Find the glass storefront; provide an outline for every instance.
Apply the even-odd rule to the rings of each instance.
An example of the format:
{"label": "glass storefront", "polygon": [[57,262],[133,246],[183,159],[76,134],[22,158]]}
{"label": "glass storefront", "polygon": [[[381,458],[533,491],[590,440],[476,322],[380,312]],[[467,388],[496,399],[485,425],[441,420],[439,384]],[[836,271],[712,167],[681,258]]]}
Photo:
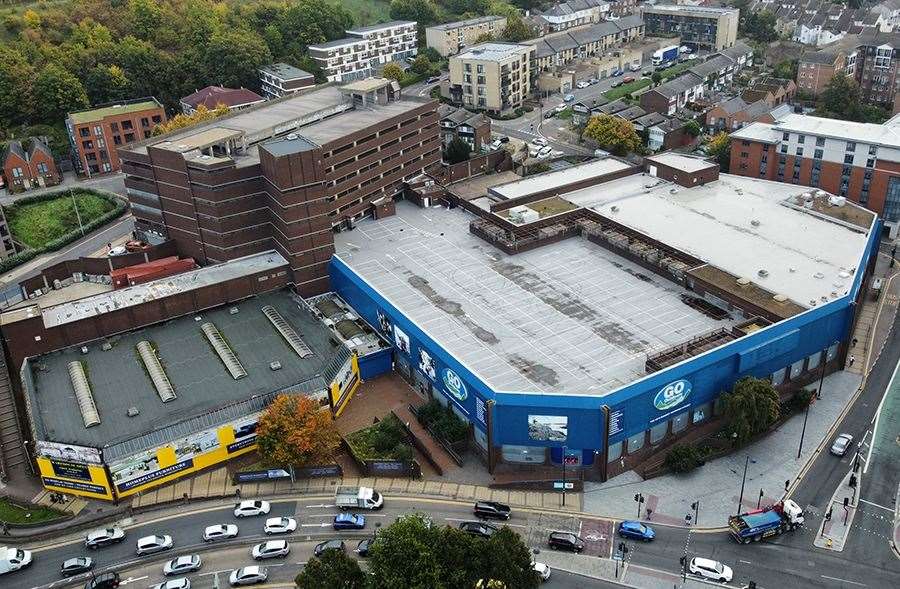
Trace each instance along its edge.
{"label": "glass storefront", "polygon": [[608,453],[607,462],[610,463],[620,458],[622,454],[623,443],[624,442],[620,441],[610,445],[608,449]]}
{"label": "glass storefront", "polygon": [[666,435],[668,431],[669,421],[664,421],[654,426],[650,429],[650,443],[653,444],[657,443],[663,439]]}
{"label": "glass storefront", "polygon": [[672,420],[672,429],[673,433],[677,433],[683,431],[687,426],[689,421],[689,417],[690,411],[686,411],[682,413],[675,416]]}
{"label": "glass storefront", "polygon": [[627,443],[627,450],[629,454],[631,454],[639,450],[644,446],[645,436],[645,432],[640,432],[640,433],[628,438]]}
{"label": "glass storefront", "polygon": [[545,448],[541,447],[522,446],[514,445],[504,445],[500,448],[503,462],[520,463],[536,463],[541,464],[545,462],[546,455]]}

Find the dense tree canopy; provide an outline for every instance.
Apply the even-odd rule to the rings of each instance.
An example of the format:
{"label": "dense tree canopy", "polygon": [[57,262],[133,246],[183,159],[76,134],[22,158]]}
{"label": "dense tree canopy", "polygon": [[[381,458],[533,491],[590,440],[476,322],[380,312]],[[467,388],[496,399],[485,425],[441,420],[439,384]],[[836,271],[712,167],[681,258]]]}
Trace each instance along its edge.
{"label": "dense tree canopy", "polygon": [[887,119],[889,115],[885,110],[876,106],[862,103],[860,89],[855,80],[839,72],[831,79],[821,94],[817,103],[816,115],[847,120],[863,122],[880,123]]}
{"label": "dense tree canopy", "polygon": [[628,153],[637,151],[641,146],[641,140],[630,122],[618,117],[604,114],[590,118],[583,132],[583,137],[593,141],[617,155],[624,155]]}
{"label": "dense tree canopy", "polygon": [[281,394],[261,414],[257,431],[259,451],[264,461],[274,466],[302,466],[328,463],[333,459],[340,445],[340,435],[329,411],[322,408],[317,401],[305,396]]}
{"label": "dense tree canopy", "polygon": [[731,392],[722,396],[724,409],[723,413],[727,423],[727,429],[739,446],[747,442],[755,435],[764,431],[777,421],[780,414],[779,397],[769,380],[747,377],[738,381]]}

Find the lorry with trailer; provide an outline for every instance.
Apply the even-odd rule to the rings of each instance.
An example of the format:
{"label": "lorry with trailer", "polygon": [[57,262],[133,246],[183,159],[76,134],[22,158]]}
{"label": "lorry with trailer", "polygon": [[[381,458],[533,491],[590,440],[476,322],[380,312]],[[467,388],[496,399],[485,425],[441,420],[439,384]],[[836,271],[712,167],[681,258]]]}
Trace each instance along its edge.
{"label": "lorry with trailer", "polygon": [[377,510],[383,508],[383,497],[378,492],[371,488],[365,487],[338,487],[336,492],[335,501],[335,506],[344,511],[352,509],[356,509]]}
{"label": "lorry with trailer", "polygon": [[654,52],[652,58],[652,65],[657,66],[667,62],[677,61],[679,54],[679,45],[671,45],[662,48]]}
{"label": "lorry with trailer", "polygon": [[738,543],[747,544],[760,541],[765,538],[779,535],[787,531],[793,531],[804,523],[803,511],[797,503],[790,499],[786,499],[768,507],[743,514],[730,517],[728,521],[731,535]]}
{"label": "lorry with trailer", "polygon": [[0,547],[0,575],[20,570],[29,566],[32,562],[32,553],[27,550],[14,547]]}

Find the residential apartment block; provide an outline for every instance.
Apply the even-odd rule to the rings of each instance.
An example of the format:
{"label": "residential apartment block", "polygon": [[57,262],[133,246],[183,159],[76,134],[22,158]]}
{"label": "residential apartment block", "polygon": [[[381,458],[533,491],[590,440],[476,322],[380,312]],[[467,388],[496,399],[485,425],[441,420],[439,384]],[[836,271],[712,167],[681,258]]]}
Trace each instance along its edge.
{"label": "residential apartment block", "polygon": [[65,121],[73,154],[75,168],[78,173],[88,176],[116,172],[120,169],[120,161],[117,150],[131,143],[149,138],[154,126],[166,120],[165,112],[161,104],[152,96],[118,103],[114,103],[89,110],[70,113]]}
{"label": "residential apartment block", "polygon": [[506,17],[491,15],[461,21],[439,24],[426,28],[426,42],[427,46],[436,50],[441,56],[446,57],[457,53],[463,48],[474,44],[478,38],[484,35],[491,35],[495,40],[499,38],[506,26],[507,21]]}
{"label": "residential apartment block", "polygon": [[690,46],[717,51],[730,47],[736,42],[739,19],[739,9],[680,5],[647,5],[641,7],[641,13],[646,26],[647,35],[679,35],[682,43]]}
{"label": "residential apartment block", "polygon": [[490,42],[478,45],[450,58],[449,62],[450,76],[449,92],[453,101],[465,107],[497,113],[505,113],[520,107],[528,96],[531,86],[531,62],[535,50],[534,45]]}
{"label": "residential apartment block", "polygon": [[798,60],[798,67],[796,83],[798,90],[812,96],[818,96],[837,73],[842,73],[851,77],[855,77],[855,66],[857,54],[855,48],[845,49],[837,45],[801,56]]}
{"label": "residential apartment block", "polygon": [[417,54],[417,23],[413,21],[393,21],[386,23],[362,27],[346,31],[346,38],[309,46],[309,54],[321,68],[329,81],[338,82],[348,82],[374,76],[380,67],[392,61],[400,61]]}
{"label": "residential apartment block", "polygon": [[479,152],[491,142],[491,120],[482,113],[472,113],[464,109],[442,104],[438,109],[441,137],[443,145],[447,146],[455,139],[460,139],[466,142],[475,153]]}
{"label": "residential apartment block", "polygon": [[849,199],[876,212],[895,228],[900,220],[900,122],[894,118],[883,124],[860,123],[795,114],[789,114],[770,124],[756,122],[732,134],[730,173],[818,188]]}
{"label": "residential apartment block", "polygon": [[280,97],[314,85],[315,81],[313,74],[285,63],[280,62],[260,67],[258,71],[261,86],[261,90],[266,97],[271,99]]}
{"label": "residential apartment block", "polygon": [[644,38],[644,24],[639,16],[633,15],[612,21],[603,22],[578,29],[548,35],[532,41],[535,47],[535,56],[534,67],[537,72],[548,71],[555,67],[565,65],[576,60],[601,56],[612,49],[623,46],[630,42]]}
{"label": "residential apartment block", "polygon": [[181,99],[180,104],[183,114],[188,115],[194,114],[199,106],[203,105],[206,109],[211,110],[223,105],[232,110],[241,110],[260,103],[266,100],[254,92],[244,88],[234,89],[217,86],[208,86]]}
{"label": "residential apartment block", "polygon": [[604,21],[610,12],[611,6],[609,0],[568,0],[557,4],[544,11],[536,13],[535,20],[543,32],[558,32],[597,23]]}
{"label": "residential apartment block", "polygon": [[334,251],[334,233],[348,227],[399,195],[407,182],[433,166],[440,165],[441,145],[436,101],[402,97],[396,83],[382,79],[367,79],[340,88],[332,85],[306,91],[122,149],[126,188],[138,229],[175,240],[179,251],[203,264],[219,263],[274,248],[290,262],[292,280],[303,295],[328,291],[328,264]]}
{"label": "residential apartment block", "polygon": [[900,32],[876,32],[860,34],[856,49],[855,78],[860,87],[862,101],[880,106],[896,113],[895,103],[900,90],[900,76],[898,76],[898,63],[900,63]]}
{"label": "residential apartment block", "polygon": [[62,177],[56,165],[51,151],[47,144],[47,138],[31,137],[23,142],[16,140],[9,140],[5,151],[0,147],[0,167],[6,179],[9,191],[13,193],[36,188],[55,185],[61,183]]}

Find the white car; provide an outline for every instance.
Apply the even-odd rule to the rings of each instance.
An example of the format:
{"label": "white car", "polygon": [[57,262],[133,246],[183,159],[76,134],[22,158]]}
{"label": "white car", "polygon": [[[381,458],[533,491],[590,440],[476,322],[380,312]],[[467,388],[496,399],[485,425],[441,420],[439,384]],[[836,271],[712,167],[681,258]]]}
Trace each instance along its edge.
{"label": "white car", "polygon": [[236,586],[249,585],[261,583],[267,581],[267,571],[264,567],[256,566],[247,566],[232,571],[229,577],[229,581],[232,586]]}
{"label": "white car", "polygon": [[263,515],[269,513],[271,508],[269,502],[261,500],[245,500],[236,505],[234,509],[234,516],[239,518],[244,517]]}
{"label": "white car", "polygon": [[85,540],[85,546],[91,549],[95,549],[123,541],[125,537],[125,533],[121,528],[115,527],[107,528],[94,530],[88,533]]}
{"label": "white car", "polygon": [[117,246],[110,249],[107,253],[107,257],[112,257],[124,255],[128,253],[128,252],[125,246]]}
{"label": "white car", "polygon": [[173,540],[171,536],[167,535],[154,535],[138,539],[136,545],[136,554],[139,556],[156,553],[173,548]]}
{"label": "white car", "polygon": [[560,113],[567,109],[568,108],[568,104],[563,103],[556,106],[554,110],[556,111],[554,112]]}
{"label": "white car", "polygon": [[695,557],[689,563],[688,569],[690,573],[709,579],[720,582],[730,582],[733,576],[733,572],[731,568],[719,562],[710,559]]}
{"label": "white car", "polygon": [[178,579],[174,579],[150,586],[149,589],[191,589],[191,583],[189,579],[185,578],[180,578]]}
{"label": "white car", "polygon": [[490,145],[490,149],[495,151],[500,149],[502,145],[502,144],[499,139],[498,140],[494,140]]}
{"label": "white car", "polygon": [[288,517],[279,517],[275,518],[270,518],[265,521],[264,532],[268,535],[289,533],[294,532],[297,528],[297,522],[294,518]]}
{"label": "white car", "polygon": [[552,154],[553,150],[554,149],[550,146],[543,146],[539,151],[538,156],[541,157],[548,157]]}
{"label": "white car", "polygon": [[252,549],[251,554],[254,560],[260,560],[284,557],[288,555],[290,551],[289,543],[285,540],[271,540],[266,542],[255,545]]}
{"label": "white car", "polygon": [[547,140],[542,137],[538,137],[534,139],[530,142],[534,145],[542,147],[548,145]]}
{"label": "white car", "polygon": [[206,542],[210,542],[237,537],[239,531],[237,526],[233,524],[220,524],[206,527],[203,534],[203,540]]}
{"label": "white car", "polygon": [[551,571],[550,567],[546,564],[538,562],[533,562],[532,565],[533,570],[539,575],[542,582],[549,580],[551,575]]}
{"label": "white car", "polygon": [[163,570],[164,575],[167,576],[197,571],[201,568],[202,562],[199,555],[183,555],[169,561],[164,565]]}
{"label": "white car", "polygon": [[539,157],[538,156],[540,150],[540,147],[534,146],[529,146],[528,157],[533,158]]}
{"label": "white car", "polygon": [[590,86],[590,83],[587,81],[581,81],[576,84],[576,88],[581,89],[586,88]]}

